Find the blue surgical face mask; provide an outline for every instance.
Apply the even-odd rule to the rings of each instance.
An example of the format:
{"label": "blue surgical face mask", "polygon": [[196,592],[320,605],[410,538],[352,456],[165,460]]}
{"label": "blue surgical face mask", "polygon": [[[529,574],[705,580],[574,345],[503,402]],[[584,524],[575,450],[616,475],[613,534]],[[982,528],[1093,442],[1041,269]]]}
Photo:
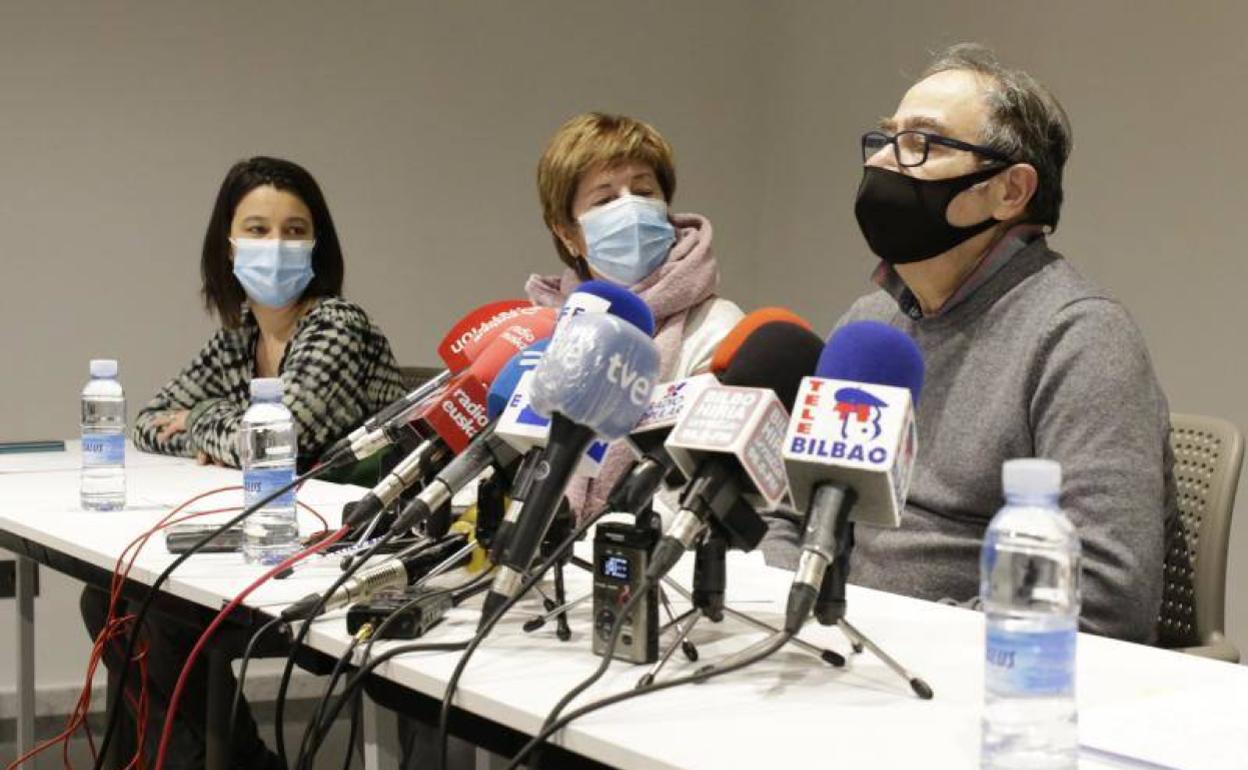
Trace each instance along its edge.
{"label": "blue surgical face mask", "polygon": [[578,219],[588,249],[587,262],[593,270],[607,279],[625,286],[635,285],[664,263],[676,238],[675,229],[668,219],[666,204],[661,200],[631,195],[625,195],[602,206],[590,210]]}
{"label": "blue surgical face mask", "polygon": [[311,259],[315,241],[296,241],[271,239],[231,238],[234,249],[233,273],[242,285],[247,295],[253,302],[270,307],[284,307],[297,299],[310,283],[314,275]]}

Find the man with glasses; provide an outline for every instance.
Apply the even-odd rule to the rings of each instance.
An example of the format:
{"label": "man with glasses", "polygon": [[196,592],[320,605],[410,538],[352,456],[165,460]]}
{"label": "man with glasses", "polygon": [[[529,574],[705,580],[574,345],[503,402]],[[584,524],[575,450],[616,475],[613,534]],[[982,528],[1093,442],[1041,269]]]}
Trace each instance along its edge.
{"label": "man with glasses", "polygon": [[982,46],[958,45],[943,53],[902,99],[894,114],[862,138],[864,170],[854,210],[868,245],[881,261],[873,277],[882,290],[858,300],[840,322],[868,319],[889,323],[914,336],[926,359],[926,382],[917,408],[918,460],[900,529],[858,528],[850,582],[928,599],[972,603],[978,594],[979,556],[986,525],[1003,502],[1000,470],[1005,459],[1036,456],[1060,461],[1064,473],[1062,503],[1078,531],[1083,545],[1082,630],[1142,642],[1153,642],[1162,592],[1164,546],[1177,520],[1170,469],[1168,408],[1140,333],[1125,309],[1050,248],[1045,235],[1057,226],[1062,198],[1062,170],[1072,144],[1069,122],[1059,103],[1028,74],[1005,68]]}

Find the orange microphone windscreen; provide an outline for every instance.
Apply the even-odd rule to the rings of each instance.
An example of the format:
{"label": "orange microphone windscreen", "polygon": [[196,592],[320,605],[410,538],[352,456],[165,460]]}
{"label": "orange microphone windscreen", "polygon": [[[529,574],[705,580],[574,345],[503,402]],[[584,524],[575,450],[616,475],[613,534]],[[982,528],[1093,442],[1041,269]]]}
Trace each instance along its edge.
{"label": "orange microphone windscreen", "polygon": [[710,371],[714,374],[718,375],[725,371],[743,342],[760,327],[769,323],[783,322],[797,325],[812,332],[812,327],[807,321],[789,309],[777,307],[766,307],[754,311],[743,317],[718,345],[711,360]]}

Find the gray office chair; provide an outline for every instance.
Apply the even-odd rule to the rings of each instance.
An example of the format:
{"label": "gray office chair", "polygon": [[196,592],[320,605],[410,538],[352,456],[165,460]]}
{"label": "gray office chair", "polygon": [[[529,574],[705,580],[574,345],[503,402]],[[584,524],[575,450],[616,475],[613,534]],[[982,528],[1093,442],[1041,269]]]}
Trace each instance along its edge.
{"label": "gray office chair", "polygon": [[1181,531],[1174,536],[1165,560],[1165,581],[1158,629],[1161,644],[1192,654],[1233,662],[1239,662],[1239,652],[1224,635],[1225,586],[1230,526],[1244,451],[1243,440],[1236,426],[1224,420],[1199,415],[1171,414],[1171,445],[1175,456],[1174,473]]}

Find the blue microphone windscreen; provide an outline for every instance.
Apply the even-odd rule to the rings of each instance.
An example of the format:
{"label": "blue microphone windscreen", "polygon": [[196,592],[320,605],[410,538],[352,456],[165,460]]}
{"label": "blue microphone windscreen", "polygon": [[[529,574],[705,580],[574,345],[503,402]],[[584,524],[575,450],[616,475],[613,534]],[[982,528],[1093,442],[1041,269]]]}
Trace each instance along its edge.
{"label": "blue microphone windscreen", "polygon": [[659,372],[659,353],[653,340],[632,325],[613,315],[597,313],[585,313],[569,319],[552,340],[534,374],[531,398],[532,407],[543,417],[558,412],[577,424],[588,427],[605,439],[614,440],[630,432],[646,409]]}
{"label": "blue microphone windscreen", "polygon": [[856,321],[844,325],[832,333],[819,358],[815,377],[836,379],[906,388],[910,390],[913,402],[918,403],[924,380],[924,363],[921,351],[910,336],[895,327],[876,321]]}
{"label": "blue microphone windscreen", "polygon": [[536,367],[549,343],[549,338],[542,338],[512,356],[496,376],[489,390],[487,398],[487,414],[490,421],[496,418],[504,411],[522,375]]}
{"label": "blue microphone windscreen", "polygon": [[569,314],[586,311],[593,312],[604,312],[623,319],[639,329],[648,336],[653,336],[655,329],[655,321],[652,312],[646,303],[636,294],[624,287],[602,280],[593,280],[582,283],[569,297],[560,312],[559,325],[563,322]]}

